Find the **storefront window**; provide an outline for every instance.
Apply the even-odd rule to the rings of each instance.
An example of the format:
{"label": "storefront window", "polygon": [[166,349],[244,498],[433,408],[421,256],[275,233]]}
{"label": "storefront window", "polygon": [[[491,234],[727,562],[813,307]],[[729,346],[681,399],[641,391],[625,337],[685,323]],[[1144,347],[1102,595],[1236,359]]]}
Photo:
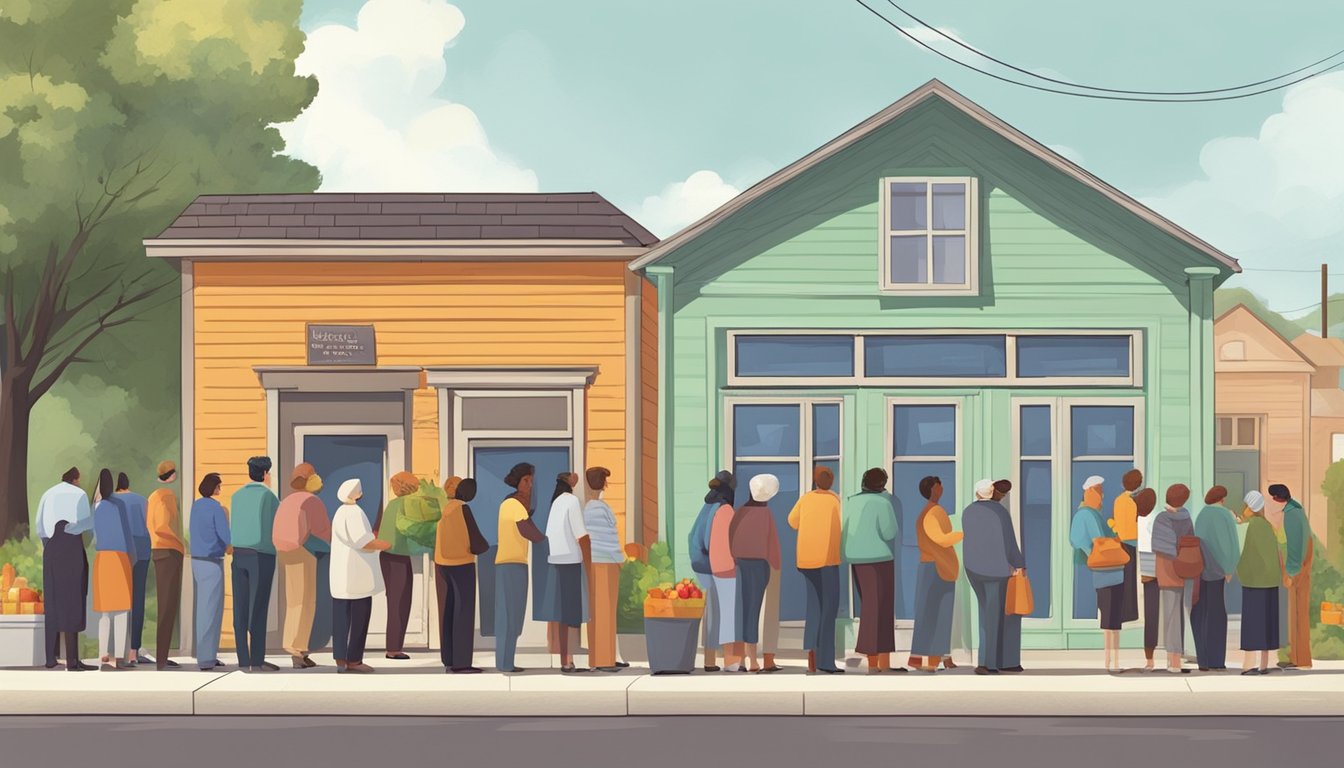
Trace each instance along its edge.
{"label": "storefront window", "polygon": [[849,335],[841,336],[815,335],[739,335],[734,338],[735,360],[735,376],[759,378],[812,377],[852,377],[854,373],[854,337]]}
{"label": "storefront window", "polygon": [[1020,466],[1017,492],[1020,515],[1021,545],[1032,587],[1034,603],[1032,618],[1048,618],[1051,614],[1051,544],[1053,536],[1053,520],[1052,440],[1051,405],[1029,405],[1020,407],[1019,416],[1020,442],[1019,446]]}
{"label": "storefront window", "polygon": [[1083,378],[1115,378],[1126,379],[1131,376],[1131,335],[1024,335],[1017,338],[1017,371],[1020,378],[1078,377]]}
{"label": "storefront window", "polygon": [[1006,337],[993,335],[932,335],[926,336],[900,335],[896,336],[869,336],[864,339],[865,375],[871,377],[915,378],[941,377],[1003,378],[1007,372]]}
{"label": "storefront window", "polygon": [[[1122,488],[1122,478],[1125,472],[1135,467],[1135,410],[1134,406],[1075,405],[1070,408],[1071,463],[1070,486],[1072,490],[1071,509],[1075,515],[1083,497],[1082,483],[1090,476],[1097,475],[1104,479],[1104,512],[1109,513],[1109,506]],[[1097,616],[1096,596],[1084,560],[1075,551],[1074,564],[1074,597],[1073,618],[1090,619]]]}
{"label": "storefront window", "polygon": [[912,619],[914,612],[915,586],[919,558],[916,531],[916,520],[927,502],[919,493],[919,480],[931,474],[942,479],[944,490],[941,505],[952,515],[959,510],[955,496],[956,478],[957,408],[949,404],[896,404],[892,411],[893,461],[891,473],[891,490],[901,530],[895,551],[898,572],[897,579],[896,610],[898,619]]}

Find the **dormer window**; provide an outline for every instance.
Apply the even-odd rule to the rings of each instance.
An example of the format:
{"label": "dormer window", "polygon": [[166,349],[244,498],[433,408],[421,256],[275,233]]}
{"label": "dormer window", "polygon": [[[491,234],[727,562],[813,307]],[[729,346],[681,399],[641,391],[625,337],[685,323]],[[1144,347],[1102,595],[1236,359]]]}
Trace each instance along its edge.
{"label": "dormer window", "polygon": [[978,295],[977,188],[976,179],[969,177],[888,177],[881,182],[881,289],[887,293],[943,296]]}

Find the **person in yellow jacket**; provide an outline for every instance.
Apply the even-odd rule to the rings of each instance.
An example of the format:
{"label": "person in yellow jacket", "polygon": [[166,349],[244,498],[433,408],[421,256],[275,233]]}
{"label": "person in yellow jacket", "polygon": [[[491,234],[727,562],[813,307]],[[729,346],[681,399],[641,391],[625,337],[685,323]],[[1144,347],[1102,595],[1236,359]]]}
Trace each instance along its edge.
{"label": "person in yellow jacket", "polygon": [[817,466],[814,471],[814,489],[800,498],[788,515],[788,525],[798,531],[796,559],[797,567],[807,583],[807,596],[804,646],[808,651],[808,672],[843,673],[836,665],[835,631],[839,604],[839,577],[841,530],[840,498],[833,492],[834,474],[827,466]]}
{"label": "person in yellow jacket", "polygon": [[1136,468],[1125,473],[1122,479],[1123,490],[1113,501],[1111,519],[1107,522],[1110,528],[1121,541],[1122,548],[1129,556],[1129,562],[1124,566],[1122,587],[1123,599],[1120,618],[1121,623],[1135,621],[1139,619],[1138,598],[1138,509],[1134,496],[1139,491],[1144,479],[1142,472]]}

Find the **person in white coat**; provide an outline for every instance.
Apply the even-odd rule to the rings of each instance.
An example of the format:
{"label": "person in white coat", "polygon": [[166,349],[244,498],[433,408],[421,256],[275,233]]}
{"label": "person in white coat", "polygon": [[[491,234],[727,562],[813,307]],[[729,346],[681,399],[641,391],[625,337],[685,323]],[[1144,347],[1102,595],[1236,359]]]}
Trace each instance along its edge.
{"label": "person in white coat", "polygon": [[330,561],[330,587],[333,604],[333,650],[338,672],[372,673],[375,669],[363,663],[363,659],[372,606],[372,597],[383,589],[377,553],[388,548],[390,543],[376,538],[368,516],[358,503],[363,494],[359,479],[351,479],[344,482],[338,490],[338,498],[342,503],[333,516]]}

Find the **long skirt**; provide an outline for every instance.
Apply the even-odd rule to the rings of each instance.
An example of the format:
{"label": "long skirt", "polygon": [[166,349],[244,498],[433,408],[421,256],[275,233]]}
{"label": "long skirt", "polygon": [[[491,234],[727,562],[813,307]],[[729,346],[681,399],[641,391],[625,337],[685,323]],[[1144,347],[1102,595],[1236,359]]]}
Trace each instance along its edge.
{"label": "long skirt", "polygon": [[738,584],[736,576],[729,576],[725,577],[713,576],[715,597],[716,617],[719,644],[725,646],[740,641],[738,615],[738,600],[737,596]]}
{"label": "long skirt", "polygon": [[1241,649],[1245,651],[1272,651],[1280,648],[1279,615],[1279,587],[1255,588],[1242,586]]}
{"label": "long skirt", "polygon": [[760,639],[760,625],[761,613],[770,579],[770,569],[768,561],[755,559],[737,559],[736,564],[738,582],[736,619],[739,624],[737,634],[743,643],[756,644]]}
{"label": "long skirt", "polygon": [[894,616],[895,582],[894,561],[854,564],[852,569],[860,600],[860,620],[855,652],[865,656],[895,652],[895,625]]}
{"label": "long skirt", "polygon": [[1120,630],[1122,626],[1124,613],[1128,596],[1126,592],[1127,584],[1120,584],[1096,589],[1100,620],[1100,628],[1104,630]]}
{"label": "long skirt", "polygon": [[929,657],[931,664],[950,653],[952,620],[954,608],[955,582],[944,581],[937,573],[936,564],[932,562],[921,562],[917,573],[914,629],[911,647],[911,656]]}
{"label": "long skirt", "polygon": [[132,610],[133,577],[131,562],[126,552],[100,551],[95,554],[94,566],[92,607],[95,612],[110,613]]}
{"label": "long skirt", "polygon": [[1123,571],[1124,580],[1122,584],[1123,598],[1119,619],[1122,623],[1137,621],[1139,617],[1138,584],[1138,555],[1136,546],[1122,542],[1122,548],[1128,554],[1130,558]]}
{"label": "long skirt", "polygon": [[440,622],[441,661],[444,667],[450,669],[463,669],[471,667],[473,659],[477,589],[477,577],[476,562],[454,566],[436,565],[436,582]]}
{"label": "long skirt", "polygon": [[43,573],[45,624],[48,632],[58,633],[69,632],[83,632],[86,627],[86,605],[88,594],[90,568],[80,534],[65,533],[66,522],[58,522],[54,535],[44,544],[43,563]]}

